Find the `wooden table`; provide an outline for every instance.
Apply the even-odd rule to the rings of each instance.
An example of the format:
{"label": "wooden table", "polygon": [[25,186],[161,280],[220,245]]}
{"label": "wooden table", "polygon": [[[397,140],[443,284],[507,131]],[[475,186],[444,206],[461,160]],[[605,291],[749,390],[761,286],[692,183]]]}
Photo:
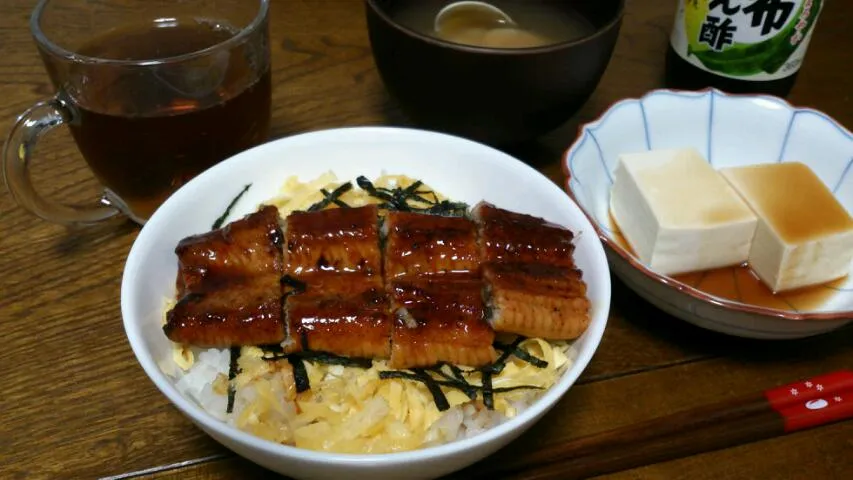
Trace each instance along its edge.
{"label": "wooden table", "polygon": [[[123,334],[119,305],[120,280],[125,258],[139,230],[129,222],[71,230],[43,222],[15,205],[5,188],[0,195],[0,312],[2,420],[0,424],[0,478],[87,478],[108,476],[154,478],[233,478],[266,476],[266,472],[233,455],[194,427],[156,390],[136,362]],[[578,383],[552,413],[508,449],[509,454],[647,419],[667,412],[725,399],[853,365],[853,328],[803,341],[772,343],[729,338],[695,328],[656,310],[614,279],[611,319],[599,350]],[[360,0],[273,0],[271,23],[274,92],[273,135],[277,137],[313,129],[366,124],[407,124],[384,90],[372,59]],[[847,478],[853,470],[853,422],[848,421],[778,438],[617,473],[606,478],[743,478]],[[675,0],[629,0],[619,43],[603,80],[583,110],[566,125],[517,155],[535,164],[555,181],[560,181],[558,158],[575,135],[578,124],[592,119],[617,99],[638,96],[662,84],[663,61]],[[853,29],[849,24],[853,3],[827,1],[791,102],[820,108],[849,127],[853,126]],[[28,16],[36,0],[0,0],[0,132],[7,133],[13,118],[35,102],[53,93],[28,32]],[[39,148],[35,176],[58,198],[90,202],[99,190],[66,132],[52,136]]]}

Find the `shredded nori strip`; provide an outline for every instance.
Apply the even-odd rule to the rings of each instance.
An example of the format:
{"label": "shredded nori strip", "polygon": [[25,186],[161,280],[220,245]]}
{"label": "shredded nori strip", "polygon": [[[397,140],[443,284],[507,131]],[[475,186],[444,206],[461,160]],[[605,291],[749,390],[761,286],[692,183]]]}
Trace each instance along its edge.
{"label": "shredded nori strip", "polygon": [[[374,186],[364,175],[356,178],[357,185],[370,195],[383,201],[378,207],[390,210],[416,212],[438,215],[451,216],[464,216],[467,212],[468,205],[462,202],[440,201],[434,191],[427,190],[418,190],[423,184],[419,179],[407,187],[390,189]],[[427,207],[418,207],[410,205],[410,200],[430,205]],[[432,194],[433,200],[429,200],[422,195]]]}
{"label": "shredded nori strip", "polygon": [[413,369],[415,375],[422,380],[432,395],[435,405],[439,411],[444,411],[450,408],[449,402],[438,384],[428,373],[421,369]]}
{"label": "shredded nori strip", "polygon": [[439,203],[438,197],[436,193],[433,191],[429,191],[425,192],[417,192],[422,194],[427,193],[428,193],[432,195],[433,199],[432,203]]}
{"label": "shredded nori strip", "polygon": [[359,358],[340,356],[323,352],[308,351],[296,355],[300,357],[304,360],[327,365],[340,365],[348,367],[353,367],[365,369],[369,369],[372,365],[372,359]]}
{"label": "shredded nori strip", "polygon": [[511,391],[524,389],[537,390],[542,390],[545,388],[531,385],[517,385],[519,386],[492,388],[491,391],[493,393],[502,393]]}
{"label": "shredded nori strip", "polygon": [[288,356],[287,358],[290,364],[292,365],[295,384],[297,393],[301,393],[310,389],[310,383],[306,368],[302,359],[296,356]]}
{"label": "shredded nori strip", "polygon": [[233,381],[239,372],[238,362],[241,351],[241,347],[231,347],[229,352],[230,354],[228,380],[227,400],[226,413],[232,413],[234,405],[236,390],[233,384]]}
{"label": "shredded nori strip", "polygon": [[231,201],[224,211],[221,216],[216,219],[212,225],[213,230],[220,228],[230,214],[233,208],[239,200],[248,190],[252,186],[251,182],[250,184],[245,185],[241,192]]}
{"label": "shredded nori strip", "polygon": [[305,283],[289,275],[285,275],[280,278],[280,285],[287,286],[293,289],[290,293],[289,291],[288,294],[293,293],[301,293],[305,291],[307,287]]}
{"label": "shredded nori strip", "polygon": [[492,375],[491,371],[484,370],[482,373],[482,380],[483,388],[482,392],[483,396],[483,402],[486,408],[490,410],[494,410],[494,392],[492,388]]}
{"label": "shredded nori strip", "polygon": [[457,366],[453,364],[447,364],[449,368],[455,377],[461,381],[465,382],[464,376],[463,375],[463,371]]}
{"label": "shredded nori strip", "polygon": [[[229,352],[230,354],[228,378],[228,385],[227,398],[226,413],[232,413],[236,394],[236,391],[233,385],[233,380],[239,372],[238,362],[240,355],[240,347],[231,347]],[[230,214],[233,208],[242,196],[248,191],[252,185],[251,183],[244,186],[242,190],[233,198],[224,211],[213,223],[211,229],[214,230],[220,228]]]}
{"label": "shredded nori strip", "polygon": [[467,204],[459,202],[455,202],[444,200],[434,204],[430,207],[425,209],[417,209],[417,211],[428,214],[450,216],[464,216],[467,211]]}
{"label": "shredded nori strip", "polygon": [[514,349],[512,346],[496,342],[494,345],[495,348],[505,351],[510,351],[512,355],[538,368],[545,368],[548,366],[548,362],[538,358],[530,354],[521,348],[517,346]]}
{"label": "shredded nori strip", "polygon": [[262,357],[262,359],[269,361],[274,361],[288,359],[290,355],[282,354],[267,354],[265,353]]}
{"label": "shredded nori strip", "polygon": [[299,332],[299,335],[301,350],[306,351],[310,350],[309,349],[308,343],[308,334],[306,330],[302,328]]}
{"label": "shredded nori strip", "polygon": [[289,360],[291,355],[285,353],[281,345],[277,344],[271,344],[267,345],[258,345],[257,347],[262,350],[262,356],[261,358],[268,361]]}
{"label": "shredded nori strip", "polygon": [[258,345],[263,353],[262,359],[271,361],[285,359],[291,357],[298,357],[302,360],[320,364],[333,365],[339,365],[367,369],[372,366],[372,359],[346,357],[324,352],[312,351],[306,351],[294,354],[287,354],[279,344],[273,344],[269,345]]}
{"label": "shredded nori strip", "polygon": [[[439,203],[436,194],[430,190],[417,190],[424,184],[419,179],[404,189],[397,188],[390,193],[400,202],[406,203],[409,199],[423,203]],[[424,194],[432,194],[434,199],[433,202],[421,196]]]}
{"label": "shredded nori strip", "polygon": [[191,292],[186,294],[182,297],[176,302],[176,306],[199,301],[205,298],[206,294],[197,292]]}
{"label": "shredded nori strip", "polygon": [[[454,388],[461,391],[472,400],[476,400],[477,392],[482,392],[484,404],[488,409],[494,409],[494,394],[523,389],[542,389],[542,387],[527,385],[521,385],[509,387],[492,388],[491,380],[494,373],[490,370],[497,362],[481,369],[483,385],[470,384],[464,377],[465,372],[456,365],[445,363],[428,369],[392,370],[379,372],[379,379],[399,378],[424,383],[432,394],[437,407],[441,412],[449,408],[446,397],[439,387]],[[369,369],[373,363],[371,359],[345,357],[323,352],[306,351],[295,354],[286,354],[279,344],[257,346],[263,351],[263,359],[270,361],[287,359],[293,367],[297,392],[302,392],[311,388],[304,365],[305,361],[322,364]],[[232,362],[228,380],[232,380],[238,372],[236,360],[239,356],[239,347],[233,347],[232,352]],[[233,405],[233,392],[229,390],[229,414]],[[445,380],[437,379],[427,373],[431,371]],[[451,375],[441,369],[445,364],[450,369]],[[497,344],[499,348],[506,347],[508,351],[512,351],[509,346]],[[503,362],[509,356],[502,356]]]}
{"label": "shredded nori strip", "polygon": [[[379,372],[379,379],[386,379],[396,378],[408,380],[417,381],[424,383],[433,395],[436,402],[436,406],[441,410],[439,403],[441,399],[435,399],[435,393],[430,385],[434,384],[436,388],[441,386],[458,389],[467,395],[473,400],[476,399],[476,392],[483,392],[484,404],[488,405],[490,401],[492,405],[490,409],[494,409],[493,400],[493,394],[506,392],[523,389],[528,389],[541,390],[542,387],[527,385],[521,385],[510,387],[491,388],[491,374],[483,373],[484,385],[478,385],[470,384],[464,381],[454,380],[441,380],[435,379],[428,375],[425,371],[418,369],[413,369],[414,373],[402,370],[391,370]],[[442,377],[447,378],[447,375],[442,372]],[[446,401],[443,392],[441,397]],[[473,395],[469,393],[473,391]]]}
{"label": "shredded nori strip", "polygon": [[388,189],[375,187],[365,176],[358,176],[356,180],[359,187],[367,192],[371,196],[384,200],[390,204],[394,204],[396,200],[395,199]]}
{"label": "shredded nori strip", "polygon": [[507,361],[512,354],[514,350],[516,350],[520,344],[524,339],[524,337],[519,336],[505,349],[497,360],[493,364],[486,366],[481,369],[484,372],[488,371],[493,374],[500,374],[505,367]]}
{"label": "shredded nori strip", "polygon": [[[455,382],[459,384],[454,388],[457,388],[467,395],[471,400],[475,400],[477,395],[477,389],[466,381],[467,380],[461,375],[461,371],[459,371],[459,376],[453,375],[449,375],[442,370],[442,365],[427,370],[435,373],[451,382]],[[450,363],[445,365],[453,367]]]}
{"label": "shredded nori strip", "polygon": [[261,349],[264,355],[264,359],[280,359],[278,358],[272,358],[266,355],[271,355],[277,357],[282,357],[282,358],[287,356],[284,351],[280,344],[266,344],[264,345],[258,345],[257,348]]}
{"label": "shredded nori strip", "polygon": [[341,198],[331,196],[329,192],[325,189],[320,188],[320,191],[323,195],[330,199],[331,202],[338,206],[342,208],[350,208],[350,205],[343,201],[339,199]]}
{"label": "shredded nori strip", "polygon": [[333,203],[345,207],[350,207],[339,199],[339,197],[348,191],[352,189],[352,182],[347,182],[338,187],[330,193],[324,189],[319,190],[323,193],[324,198],[318,202],[310,206],[306,211],[313,212],[321,210]]}
{"label": "shredded nori strip", "polygon": [[413,195],[418,193],[418,188],[424,184],[421,180],[417,180],[403,190],[402,189],[402,194],[407,195]]}

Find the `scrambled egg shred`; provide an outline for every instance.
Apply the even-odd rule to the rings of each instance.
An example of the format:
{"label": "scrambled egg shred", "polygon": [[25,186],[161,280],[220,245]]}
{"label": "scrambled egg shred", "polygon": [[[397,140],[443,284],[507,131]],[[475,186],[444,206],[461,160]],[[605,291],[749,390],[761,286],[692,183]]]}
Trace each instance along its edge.
{"label": "scrambled egg shred", "polygon": [[[281,216],[285,216],[296,210],[303,210],[324,199],[321,189],[331,192],[343,184],[332,172],[327,172],[310,181],[300,181],[297,176],[287,177],[278,195],[262,203],[278,207]],[[353,180],[353,188],[345,192],[337,198],[352,207],[357,207],[383,202],[358,187]],[[408,187],[417,181],[411,177],[400,175],[383,174],[372,181],[373,187],[391,189]],[[417,190],[431,192],[421,197],[431,202],[447,200],[447,198],[424,183]],[[430,207],[430,203],[420,201],[415,198],[410,198],[407,203],[413,207]],[[326,208],[338,208],[333,204]]]}
{"label": "scrambled egg shred", "polygon": [[[370,369],[305,362],[311,389],[297,395],[290,365],[286,360],[269,361],[262,358],[263,352],[256,347],[243,347],[239,363],[242,372],[233,380],[237,393],[232,422],[239,428],[272,441],[309,449],[345,453],[381,453],[417,449],[431,442],[443,443],[454,438],[441,438],[442,433],[430,429],[445,414],[437,409],[432,395],[422,382],[403,379],[379,379],[379,372],[389,369],[385,360],[374,360]],[[492,379],[493,389],[523,385],[549,389],[570,363],[567,342],[550,342],[540,339],[527,339],[519,346],[529,353],[548,362],[547,367],[539,368],[512,356],[503,371]],[[494,394],[494,409],[508,419],[519,413],[519,407],[528,405],[542,390],[519,389]],[[459,390],[452,387],[441,387],[451,408],[472,404],[479,410],[483,409],[481,393],[475,402]],[[464,374],[469,384],[481,385],[481,373],[475,371]]]}

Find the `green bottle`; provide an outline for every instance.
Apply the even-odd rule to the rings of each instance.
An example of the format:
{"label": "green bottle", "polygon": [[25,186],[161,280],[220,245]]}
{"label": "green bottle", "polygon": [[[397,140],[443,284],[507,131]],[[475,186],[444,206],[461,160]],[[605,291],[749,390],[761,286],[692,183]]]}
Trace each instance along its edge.
{"label": "green bottle", "polygon": [[691,90],[712,87],[733,93],[763,93],[785,97],[793,86],[802,63],[818,16],[823,6],[823,0],[679,0],[666,61],[666,83],[671,88]]}

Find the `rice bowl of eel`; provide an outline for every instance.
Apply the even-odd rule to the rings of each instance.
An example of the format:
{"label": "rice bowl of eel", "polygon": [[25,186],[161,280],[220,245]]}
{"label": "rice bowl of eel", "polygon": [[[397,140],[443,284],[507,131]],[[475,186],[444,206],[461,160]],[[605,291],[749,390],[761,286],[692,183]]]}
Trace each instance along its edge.
{"label": "rice bowl of eel", "polygon": [[[561,189],[524,163],[489,147],[444,134],[409,129],[365,127],[318,131],[285,138],[249,150],[215,166],[174,193],[143,228],[129,254],[122,282],[122,313],[127,337],[139,362],[161,392],[199,427],[229,449],[267,468],[295,478],[433,478],[466,467],[516,439],[563,397],[591,359],[604,331],[610,303],[610,279],[602,247],[586,218]],[[333,390],[323,390],[328,378],[368,393],[367,404],[387,404],[401,390],[437,402],[423,412],[417,443],[355,452],[375,443],[309,442],[335,433],[310,414],[324,405],[309,403]],[[257,364],[268,374],[285,375],[294,409],[285,426],[276,425],[274,431],[296,428],[296,440],[283,433],[281,439],[245,426],[258,424],[257,393],[241,394],[242,379]],[[220,362],[218,378],[227,385],[229,404],[236,401],[234,414],[218,413],[222,405],[211,406],[189,392],[187,379],[196,367],[164,367],[176,363],[176,344],[193,344],[196,365]],[[284,294],[268,294],[274,306],[255,317],[271,322],[247,332],[229,326],[252,322],[221,310],[242,298],[264,298],[256,292],[279,290],[279,276]],[[356,227],[355,215],[364,219],[364,228],[347,237],[367,239],[363,247],[349,244],[337,257],[332,246],[309,246],[309,240],[328,237],[321,228]],[[439,441],[426,439],[452,412],[464,419],[469,434]],[[359,329],[326,331],[314,320],[332,318],[342,307],[356,305],[359,310],[348,317]],[[436,245],[453,245],[453,254],[413,255],[413,239],[429,230]],[[269,243],[270,259],[223,258],[249,251],[239,240],[253,235]],[[510,248],[506,229],[489,226],[515,226],[543,240],[534,249]],[[411,438],[409,415],[382,428],[380,437],[393,430]],[[224,289],[221,273],[235,265],[250,269]],[[407,192],[427,203],[409,207],[394,206],[394,199]],[[253,231],[277,230],[271,237],[252,233],[253,219],[269,214],[266,226]],[[501,418],[485,428],[473,429],[467,416]],[[298,369],[290,367],[304,362],[312,389],[300,385]],[[373,357],[368,367],[339,363],[352,357]],[[289,183],[322,192],[305,199]],[[367,323],[364,319],[364,303],[381,305]],[[545,327],[527,320],[554,312]],[[237,242],[232,250],[216,250],[223,240]],[[490,383],[515,374],[517,384]],[[536,370],[544,355],[555,366]],[[443,275],[462,271],[478,272],[476,277]],[[514,390],[534,383],[535,395]],[[386,303],[364,302],[365,291]],[[354,263],[346,264],[353,250],[362,249]],[[238,369],[228,371],[228,350]],[[454,321],[441,322],[435,315],[451,315]],[[340,411],[344,400],[325,406]],[[536,384],[533,375],[553,376]],[[419,382],[413,377],[427,375],[434,379]],[[570,285],[583,286],[569,296]],[[217,401],[224,405],[226,386]],[[530,399],[521,409],[518,398]]]}

